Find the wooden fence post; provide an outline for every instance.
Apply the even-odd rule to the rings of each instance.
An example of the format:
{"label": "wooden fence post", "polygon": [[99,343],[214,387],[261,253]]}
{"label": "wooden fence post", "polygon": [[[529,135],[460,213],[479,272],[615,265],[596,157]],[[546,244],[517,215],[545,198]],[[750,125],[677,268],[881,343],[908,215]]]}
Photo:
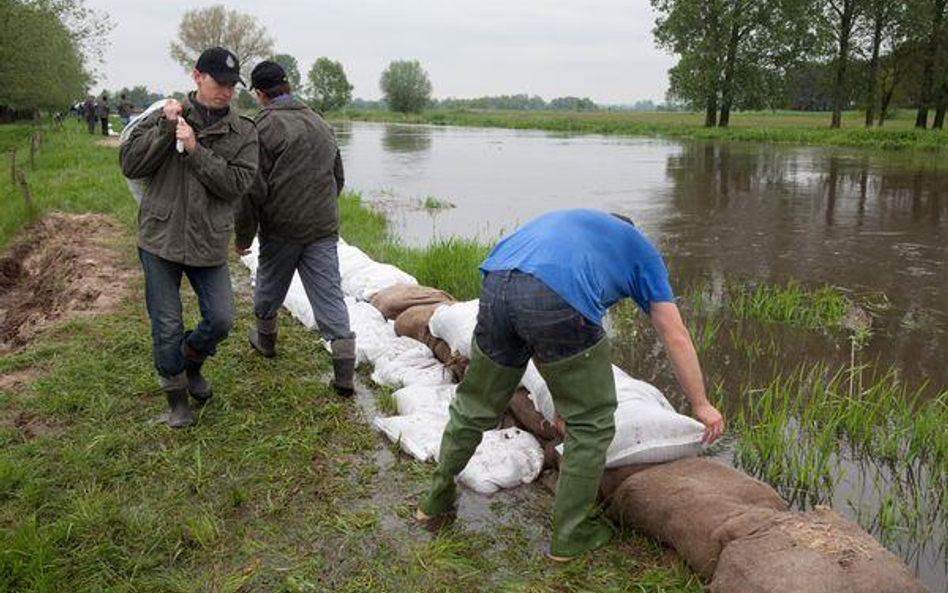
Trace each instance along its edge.
{"label": "wooden fence post", "polygon": [[29,164],[30,170],[35,170],[35,158],[38,147],[37,144],[37,136],[35,131],[31,134],[30,139]]}
{"label": "wooden fence post", "polygon": [[14,148],[9,151],[10,163],[10,176],[11,182],[14,186],[17,184],[16,171],[16,154],[17,150]]}
{"label": "wooden fence post", "polygon": [[17,170],[16,175],[18,184],[26,205],[27,213],[29,219],[33,219],[33,203],[32,199],[25,175],[22,170]]}

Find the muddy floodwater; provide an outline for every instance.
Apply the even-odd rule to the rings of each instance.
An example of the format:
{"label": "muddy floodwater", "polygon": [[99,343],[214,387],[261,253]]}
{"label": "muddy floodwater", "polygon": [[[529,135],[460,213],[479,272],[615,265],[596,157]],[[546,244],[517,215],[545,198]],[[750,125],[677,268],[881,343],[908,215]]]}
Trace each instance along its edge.
{"label": "muddy floodwater", "polygon": [[[711,302],[723,287],[737,283],[784,285],[792,280],[811,288],[832,284],[869,313],[873,331],[859,350],[859,359],[877,372],[896,371],[901,382],[932,398],[948,389],[948,167],[938,165],[936,157],[824,147],[798,147],[586,135],[567,136],[535,131],[352,123],[334,123],[345,161],[347,185],[387,213],[403,242],[420,246],[438,238],[462,237],[491,242],[541,213],[563,208],[590,207],[628,214],[666,256],[676,291],[706,294]],[[931,510],[944,501],[944,476],[915,475],[918,515],[931,518],[922,534],[882,526],[899,478],[889,467],[842,453],[835,461],[839,476],[826,491],[797,504],[802,508],[822,502],[864,525],[900,556],[933,592],[948,591],[945,511]],[[725,392],[756,384],[765,385],[777,374],[809,364],[845,365],[853,355],[846,338],[779,326],[734,326],[726,320],[718,331],[737,343],[742,332],[762,345],[750,364],[745,354],[721,348],[705,362],[707,376]],[[619,365],[663,388],[673,401],[680,402],[666,367],[652,349],[624,345],[620,334],[615,348]],[[727,443],[715,454],[726,461],[733,457]]]}

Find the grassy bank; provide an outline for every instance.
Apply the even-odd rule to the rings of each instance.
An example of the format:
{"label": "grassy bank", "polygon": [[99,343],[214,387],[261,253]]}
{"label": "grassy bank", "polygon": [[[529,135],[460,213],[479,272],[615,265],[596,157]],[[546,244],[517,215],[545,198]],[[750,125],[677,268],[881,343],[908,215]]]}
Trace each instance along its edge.
{"label": "grassy bank", "polygon": [[[604,552],[566,567],[552,566],[543,556],[551,496],[541,485],[526,486],[488,499],[469,497],[471,519],[436,537],[416,529],[410,519],[414,505],[425,490],[431,466],[408,460],[368,428],[362,412],[352,402],[339,400],[324,386],[331,363],[315,337],[285,315],[280,316],[280,357],[270,361],[251,355],[244,339],[251,317],[248,277],[236,263],[232,267],[238,289],[236,328],[206,369],[217,393],[192,429],[176,433],[149,420],[165,406],[151,368],[149,330],[139,281],[117,311],[64,324],[18,353],[0,355],[0,377],[24,376],[25,384],[2,383],[0,387],[0,592],[297,592],[610,591],[699,592],[702,585],[690,571],[651,540],[624,531]],[[125,223],[128,232],[118,247],[134,262],[134,206],[118,170],[116,149],[103,146],[79,128],[68,126],[64,132],[49,132],[35,172],[29,174],[38,209],[109,213]],[[429,283],[449,287],[463,298],[475,289],[476,273],[460,277],[446,268],[444,254],[467,263],[485,248],[474,245],[448,244],[425,251],[409,251],[387,234],[384,221],[349,197],[344,200],[344,236],[374,255],[388,257]],[[25,220],[11,187],[1,186],[0,219],[6,243]],[[195,299],[185,289],[186,319],[197,317]]]}
{"label": "grassy bank", "polygon": [[328,114],[329,119],[345,120],[546,130],[554,132],[607,134],[637,136],[661,136],[673,138],[719,140],[806,145],[823,145],[928,152],[942,152],[948,150],[948,133],[941,131],[916,131],[907,113],[886,123],[884,128],[864,129],[860,112],[846,112],[842,129],[832,130],[828,128],[829,114],[796,112],[750,112],[733,114],[730,128],[704,128],[702,114],[679,112],[545,112],[476,110],[431,110],[418,114],[405,114],[377,111],[351,111]]}

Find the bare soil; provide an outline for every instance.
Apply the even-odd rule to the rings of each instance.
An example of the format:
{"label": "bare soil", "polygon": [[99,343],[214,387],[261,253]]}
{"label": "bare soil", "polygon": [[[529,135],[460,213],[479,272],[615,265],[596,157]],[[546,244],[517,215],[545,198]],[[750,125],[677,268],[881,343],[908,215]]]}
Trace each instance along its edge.
{"label": "bare soil", "polygon": [[114,246],[123,232],[119,223],[104,215],[51,213],[30,226],[16,243],[0,256],[0,353],[20,348],[53,324],[69,318],[114,310],[126,294],[128,282],[135,272]]}

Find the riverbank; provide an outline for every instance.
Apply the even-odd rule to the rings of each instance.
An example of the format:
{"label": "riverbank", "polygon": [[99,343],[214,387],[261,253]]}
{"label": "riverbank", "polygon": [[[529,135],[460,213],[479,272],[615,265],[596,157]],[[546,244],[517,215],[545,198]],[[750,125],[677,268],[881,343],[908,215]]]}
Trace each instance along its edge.
{"label": "riverbank", "polygon": [[[605,551],[562,568],[544,558],[551,494],[537,483],[488,498],[466,497],[458,526],[435,537],[413,526],[413,507],[426,489],[432,467],[406,459],[369,428],[365,414],[386,391],[360,387],[359,403],[339,400],[324,384],[331,370],[329,356],[310,333],[284,313],[280,319],[280,357],[269,361],[251,354],[244,338],[252,320],[249,277],[235,259],[231,264],[236,289],[237,325],[206,369],[217,394],[191,430],[176,432],[149,421],[165,405],[151,369],[149,332],[139,274],[115,311],[65,322],[18,351],[0,355],[0,591],[194,591],[378,592],[519,591],[615,591],[633,584],[648,592],[699,593],[701,581],[679,560],[651,539],[623,531]],[[101,212],[117,220],[124,231],[114,246],[128,270],[137,271],[134,243],[135,205],[118,170],[116,149],[97,145],[98,138],[68,126],[64,132],[47,132],[35,171],[30,174],[38,213],[56,210]],[[388,236],[382,220],[349,195],[344,201],[344,236],[374,254],[402,254],[406,268],[435,282],[449,275],[431,269],[444,258],[417,256]],[[7,183],[0,185],[0,216],[7,241],[19,230],[18,195]],[[196,319],[197,305],[189,290],[184,290],[186,319]]]}
{"label": "riverbank", "polygon": [[359,121],[543,130],[552,132],[633,136],[654,136],[682,139],[720,140],[798,145],[822,145],[933,153],[948,151],[948,133],[943,131],[915,130],[907,112],[887,122],[884,128],[864,129],[860,112],[846,112],[842,129],[828,129],[829,114],[820,113],[792,112],[749,112],[733,114],[730,128],[707,128],[703,126],[703,114],[683,112],[580,112],[465,110],[430,110],[417,114],[405,114],[383,111],[349,111],[328,113],[327,119],[338,121]]}

